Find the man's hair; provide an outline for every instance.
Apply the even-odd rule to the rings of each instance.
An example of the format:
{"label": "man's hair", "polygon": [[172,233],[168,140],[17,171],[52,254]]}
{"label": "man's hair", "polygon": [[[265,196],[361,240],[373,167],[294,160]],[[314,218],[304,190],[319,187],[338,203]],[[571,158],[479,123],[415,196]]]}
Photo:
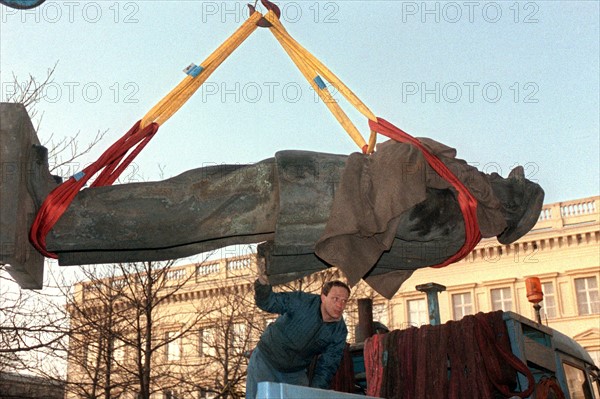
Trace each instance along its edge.
{"label": "man's hair", "polygon": [[332,287],[341,287],[347,290],[349,296],[351,292],[351,291],[348,285],[341,281],[337,280],[333,280],[328,282],[323,285],[321,294],[326,296],[328,295]]}

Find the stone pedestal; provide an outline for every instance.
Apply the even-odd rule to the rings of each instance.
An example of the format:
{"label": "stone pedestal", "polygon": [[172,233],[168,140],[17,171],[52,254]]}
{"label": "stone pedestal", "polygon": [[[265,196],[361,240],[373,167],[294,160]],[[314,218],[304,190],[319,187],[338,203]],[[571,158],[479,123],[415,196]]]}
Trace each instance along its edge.
{"label": "stone pedestal", "polygon": [[44,257],[35,250],[28,240],[28,233],[42,200],[57,184],[48,171],[47,151],[40,143],[24,105],[12,103],[0,103],[0,264],[5,265],[10,274],[22,288],[41,289],[43,285]]}

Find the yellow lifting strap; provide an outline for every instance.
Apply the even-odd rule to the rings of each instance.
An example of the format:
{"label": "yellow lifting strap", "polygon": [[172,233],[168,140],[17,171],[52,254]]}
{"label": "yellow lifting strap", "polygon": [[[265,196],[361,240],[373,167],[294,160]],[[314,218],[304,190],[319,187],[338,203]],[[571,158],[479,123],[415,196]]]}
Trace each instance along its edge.
{"label": "yellow lifting strap", "polygon": [[[377,121],[376,117],[360,99],[334,74],[323,64],[289,35],[273,11],[269,11],[264,17],[271,25],[269,29],[337,120],[363,152],[372,153],[376,142],[376,133],[371,130],[368,144],[328,90],[321,77],[325,79],[352,105],[362,114],[370,120]],[[264,16],[256,10],[238,29],[201,64],[201,72],[195,76],[188,75],[143,117],[141,123],[141,129],[153,122],[161,125],[180,109],[183,105],[234,50],[246,40],[258,27],[257,23]]]}
{"label": "yellow lifting strap", "polygon": [[201,64],[203,69],[201,73],[195,77],[188,75],[142,118],[141,129],[153,122],[161,125],[169,119],[197,90],[229,55],[246,39],[258,28],[257,23],[263,16],[258,12],[255,12],[220,46]]}
{"label": "yellow lifting strap", "polygon": [[[273,11],[269,11],[264,17],[271,25],[270,30],[321,98],[342,126],[359,147],[364,150],[365,142],[361,134],[341,108],[338,103],[331,95],[326,86],[317,83],[321,76],[325,78],[335,89],[342,94],[347,101],[366,117],[371,120],[376,121],[376,117],[364,103],[332,72],[312,54],[291,37]],[[371,153],[374,148],[376,136],[375,132],[371,131],[367,153]]]}

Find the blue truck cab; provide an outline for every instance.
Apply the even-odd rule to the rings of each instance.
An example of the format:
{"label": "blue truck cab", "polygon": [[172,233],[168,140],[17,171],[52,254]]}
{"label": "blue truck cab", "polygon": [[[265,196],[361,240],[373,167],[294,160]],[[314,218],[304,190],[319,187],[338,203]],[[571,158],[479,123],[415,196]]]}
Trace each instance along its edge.
{"label": "blue truck cab", "polygon": [[[600,399],[600,393],[599,370],[588,353],[574,340],[558,331],[533,321],[513,312],[505,312],[504,317],[510,340],[513,353],[526,364],[538,383],[545,377],[555,378],[560,386],[565,397],[569,399]],[[519,374],[519,384],[522,386],[526,385],[525,377]]]}

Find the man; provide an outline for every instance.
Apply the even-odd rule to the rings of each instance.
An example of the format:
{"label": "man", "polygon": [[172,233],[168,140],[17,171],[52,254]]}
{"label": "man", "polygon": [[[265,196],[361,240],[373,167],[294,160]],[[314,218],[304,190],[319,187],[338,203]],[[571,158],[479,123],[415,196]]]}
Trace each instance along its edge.
{"label": "man", "polygon": [[264,274],[260,274],[255,283],[255,298],[257,306],[264,311],[280,314],[276,321],[268,325],[250,359],[247,371],[246,399],[256,399],[258,382],[266,381],[286,383],[296,385],[309,386],[307,370],[315,356],[319,356],[310,386],[325,389],[329,388],[332,378],[338,369],[346,342],[347,329],[342,316],[350,294],[349,286],[340,281],[330,281],[324,284],[321,295],[310,294],[298,291],[294,292],[274,293]]}

